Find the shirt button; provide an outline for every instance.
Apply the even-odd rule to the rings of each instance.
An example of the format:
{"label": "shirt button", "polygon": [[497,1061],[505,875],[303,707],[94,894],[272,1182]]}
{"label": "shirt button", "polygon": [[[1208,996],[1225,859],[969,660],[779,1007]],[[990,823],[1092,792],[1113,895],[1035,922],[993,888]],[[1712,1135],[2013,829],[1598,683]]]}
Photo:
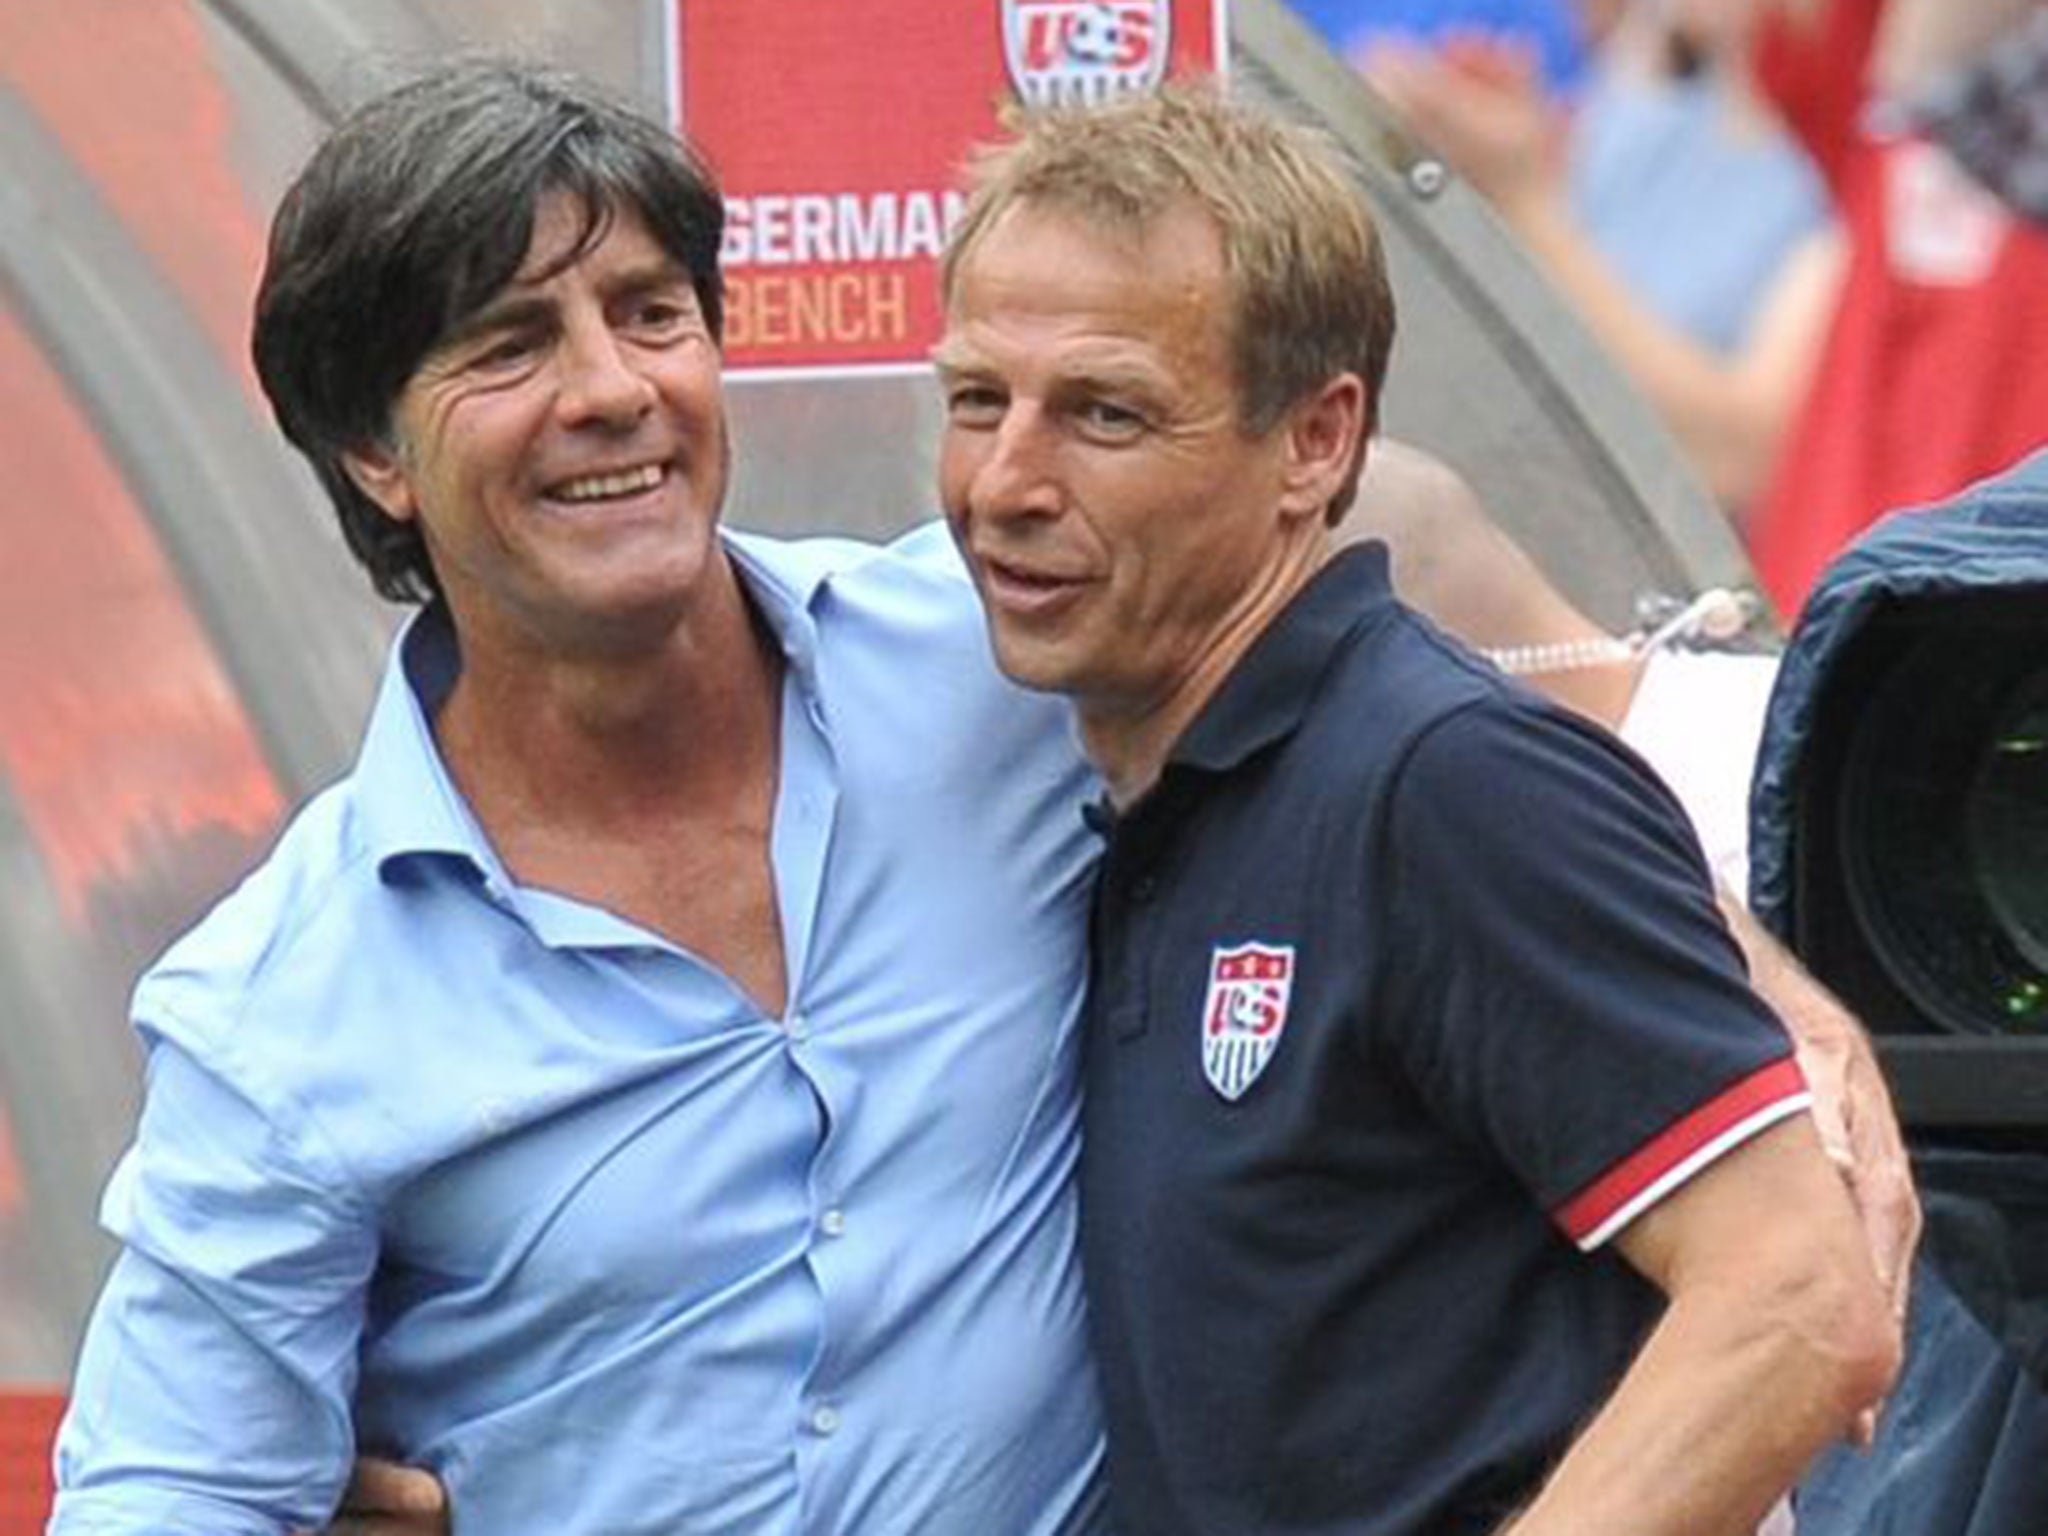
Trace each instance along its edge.
{"label": "shirt button", "polygon": [[792,1042],[804,1042],[810,1037],[810,1027],[807,1020],[801,1015],[792,1015],[785,1024],[785,1033]]}
{"label": "shirt button", "polygon": [[813,1409],[809,1417],[809,1428],[816,1434],[822,1437],[830,1437],[841,1427],[841,1415],[837,1408],[829,1404],[820,1404]]}
{"label": "shirt button", "polygon": [[819,1227],[823,1234],[829,1237],[838,1237],[844,1234],[846,1227],[846,1221],[844,1211],[836,1206],[823,1211],[819,1219]]}
{"label": "shirt button", "polygon": [[1131,884],[1131,899],[1137,903],[1145,903],[1151,901],[1157,892],[1157,881],[1154,876],[1147,874],[1136,878]]}

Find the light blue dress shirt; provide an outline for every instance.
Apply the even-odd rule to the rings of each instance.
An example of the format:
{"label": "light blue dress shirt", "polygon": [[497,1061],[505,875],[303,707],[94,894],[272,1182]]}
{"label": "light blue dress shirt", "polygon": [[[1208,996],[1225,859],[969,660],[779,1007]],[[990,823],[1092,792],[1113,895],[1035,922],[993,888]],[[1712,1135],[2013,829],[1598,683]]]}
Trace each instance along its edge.
{"label": "light blue dress shirt", "polygon": [[972,594],[942,534],[925,531],[886,551],[846,542],[726,541],[787,659],[772,853],[791,988],[785,1016],[767,1017],[714,968],[607,911],[514,883],[493,853],[435,753],[428,714],[453,679],[452,635],[436,613],[411,626],[395,652],[355,771],[296,818],[271,859],[143,979],[134,1008],[148,1054],[146,1108],[102,1213],[124,1248],[90,1327],[59,1449],[56,1533],[277,1533],[324,1520],[359,1447],[431,1466],[450,1488],[457,1533],[1024,1536],[1102,1530],[1101,1447],[1075,1246],[1076,1054],[1091,846],[1079,814],[1090,788],[1059,705],[1012,690],[995,673]]}

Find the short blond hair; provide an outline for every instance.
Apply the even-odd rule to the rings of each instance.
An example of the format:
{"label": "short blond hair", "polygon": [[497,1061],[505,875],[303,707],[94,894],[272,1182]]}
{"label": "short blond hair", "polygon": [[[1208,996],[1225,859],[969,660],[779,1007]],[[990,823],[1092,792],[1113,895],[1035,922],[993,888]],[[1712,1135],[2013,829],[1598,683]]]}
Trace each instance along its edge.
{"label": "short blond hair", "polygon": [[[1381,243],[1362,191],[1340,166],[1338,149],[1326,136],[1224,95],[1214,83],[1203,80],[1090,107],[1063,107],[1012,115],[1007,139],[979,148],[969,161],[970,197],[941,263],[941,292],[949,308],[962,265],[1005,213],[1020,203],[1070,213],[1112,231],[1140,235],[1189,198],[1210,215],[1220,236],[1233,307],[1230,342],[1243,427],[1256,436],[1269,431],[1291,405],[1344,372],[1357,374],[1366,387],[1365,437],[1374,427],[1394,334],[1395,314]],[[1351,502],[1357,466],[1329,511],[1333,523]]]}

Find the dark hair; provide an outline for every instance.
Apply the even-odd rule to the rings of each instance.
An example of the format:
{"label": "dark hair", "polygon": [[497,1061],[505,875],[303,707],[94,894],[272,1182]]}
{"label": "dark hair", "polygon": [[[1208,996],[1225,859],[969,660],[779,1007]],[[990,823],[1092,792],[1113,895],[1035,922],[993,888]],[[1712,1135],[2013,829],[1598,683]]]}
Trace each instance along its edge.
{"label": "dark hair", "polygon": [[256,370],[285,436],[307,456],[335,505],[346,541],[385,598],[423,602],[441,590],[416,524],[392,520],[354,485],[344,469],[344,454],[388,442],[392,407],[422,362],[514,278],[526,256],[537,207],[546,194],[565,193],[584,209],[584,226],[565,263],[595,246],[622,207],[638,215],[658,244],[686,270],[714,338],[722,335],[722,288],[718,262],[724,208],[714,177],[690,147],[654,120],[574,75],[521,62],[471,60],[443,67],[364,104],[333,130],[289,189],[273,222],[251,339]]}

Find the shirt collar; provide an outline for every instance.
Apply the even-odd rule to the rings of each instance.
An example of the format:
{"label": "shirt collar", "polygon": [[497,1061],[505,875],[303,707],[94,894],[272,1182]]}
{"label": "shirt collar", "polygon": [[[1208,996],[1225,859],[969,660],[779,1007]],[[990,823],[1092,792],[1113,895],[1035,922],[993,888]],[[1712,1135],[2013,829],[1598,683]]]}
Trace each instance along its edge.
{"label": "shirt collar", "polygon": [[762,615],[807,694],[815,693],[818,639],[814,605],[830,574],[845,565],[843,556],[836,558],[821,541],[811,544],[721,528],[721,540],[753,602]]}
{"label": "shirt collar", "polygon": [[1347,639],[1393,603],[1386,545],[1374,541],[1342,550],[1326,563],[1260,634],[1171,751],[1167,765],[1221,773],[1235,767],[1265,747],[1293,733],[1306,713],[1324,669]]}
{"label": "shirt collar", "polygon": [[[508,891],[512,882],[449,774],[430,725],[461,671],[459,643],[445,604],[434,603],[412,617],[398,635],[372,710],[353,778],[363,844],[381,873],[389,875],[395,862],[418,856],[447,856],[465,863],[492,891]],[[823,558],[807,558],[801,545],[721,530],[721,538],[749,595],[779,643],[794,680],[809,702],[816,702],[817,627],[812,609],[831,567]]]}

